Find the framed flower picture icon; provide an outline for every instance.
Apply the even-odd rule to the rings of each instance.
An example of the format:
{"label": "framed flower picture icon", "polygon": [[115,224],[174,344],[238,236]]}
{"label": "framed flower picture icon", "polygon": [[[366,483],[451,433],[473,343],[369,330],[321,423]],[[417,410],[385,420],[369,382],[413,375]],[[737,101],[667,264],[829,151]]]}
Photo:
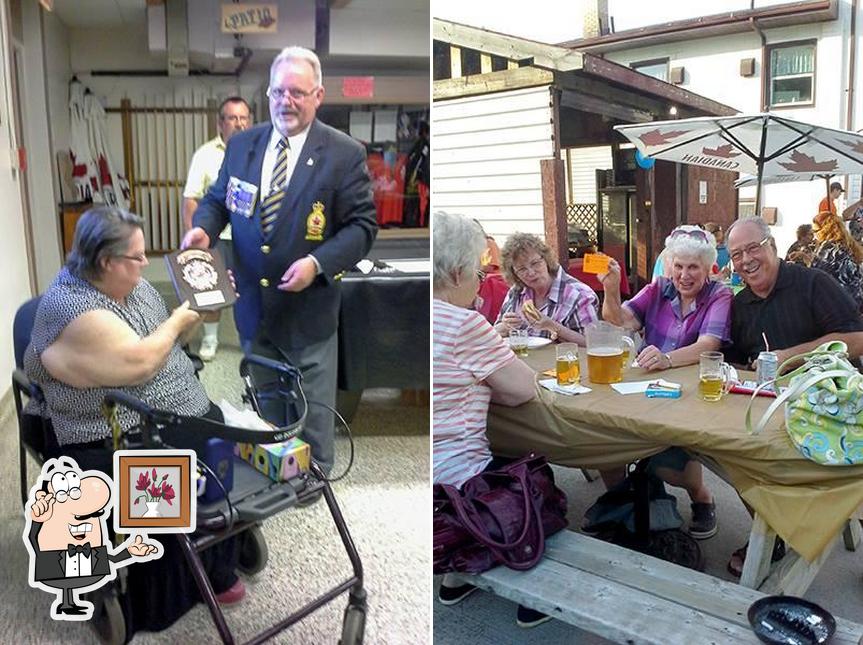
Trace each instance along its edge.
{"label": "framed flower picture icon", "polygon": [[115,500],[114,525],[116,532],[126,532],[145,529],[148,533],[186,533],[195,531],[196,519],[196,500],[194,480],[196,457],[193,450],[122,450],[114,453],[114,479],[117,489]]}

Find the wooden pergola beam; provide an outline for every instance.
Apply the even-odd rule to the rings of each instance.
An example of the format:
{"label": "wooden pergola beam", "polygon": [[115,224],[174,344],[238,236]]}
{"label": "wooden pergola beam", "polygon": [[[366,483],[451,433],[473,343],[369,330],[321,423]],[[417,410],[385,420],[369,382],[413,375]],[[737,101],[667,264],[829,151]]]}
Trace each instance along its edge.
{"label": "wooden pergola beam", "polygon": [[554,81],[554,75],[551,71],[530,67],[525,67],[475,75],[471,75],[455,78],[433,81],[433,100],[439,100],[484,94],[494,92],[540,86],[549,85]]}
{"label": "wooden pergola beam", "polygon": [[531,60],[533,65],[548,69],[566,71],[582,69],[582,54],[574,50],[515,37],[436,18],[433,21],[433,39],[442,41],[488,54],[499,56],[515,61]]}

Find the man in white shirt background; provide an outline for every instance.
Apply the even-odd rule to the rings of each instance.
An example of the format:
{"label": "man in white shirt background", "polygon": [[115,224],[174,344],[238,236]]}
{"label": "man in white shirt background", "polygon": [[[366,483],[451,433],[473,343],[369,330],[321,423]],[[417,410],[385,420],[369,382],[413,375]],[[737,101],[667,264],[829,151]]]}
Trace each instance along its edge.
{"label": "man in white shirt background", "polygon": [[[192,158],[183,195],[183,219],[184,231],[188,231],[192,226],[192,216],[201,200],[217,177],[224,158],[226,144],[234,133],[247,129],[251,124],[250,108],[247,102],[239,96],[233,96],[224,100],[219,107],[218,135],[198,148]],[[222,311],[216,311],[203,314],[204,335],[200,347],[199,354],[202,360],[209,361],[213,359],[218,347],[218,326]],[[226,262],[230,267],[230,250],[231,230],[229,225],[220,236],[220,247]]]}

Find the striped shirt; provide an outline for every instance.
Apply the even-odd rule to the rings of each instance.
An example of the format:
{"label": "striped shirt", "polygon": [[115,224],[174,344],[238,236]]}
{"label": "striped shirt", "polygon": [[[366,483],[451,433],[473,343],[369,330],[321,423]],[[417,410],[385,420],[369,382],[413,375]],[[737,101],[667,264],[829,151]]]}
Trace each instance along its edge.
{"label": "striped shirt", "polygon": [[492,459],[486,432],[487,413],[491,397],[491,388],[483,381],[497,371],[513,362],[516,358],[505,342],[479,313],[434,298],[433,305],[433,477],[434,483],[445,483],[460,487],[467,479],[483,470]]}
{"label": "striped shirt", "polygon": [[[545,303],[539,309],[541,313],[570,329],[583,334],[587,325],[598,320],[597,307],[599,298],[591,288],[565,272],[560,266],[551,286]],[[516,285],[511,287],[501,308],[497,322],[501,321],[505,313],[515,312],[521,315],[523,303],[529,299],[536,303],[536,297],[533,289]],[[529,335],[547,337],[551,336],[551,331],[535,329],[532,325],[528,330]]]}
{"label": "striped shirt", "polygon": [[660,277],[644,287],[641,291],[623,305],[634,314],[645,330],[645,344],[654,346],[664,353],[693,344],[703,335],[713,336],[726,343],[730,338],[730,319],[732,292],[727,286],[715,281],[708,281],[696,297],[694,307],[683,316],[680,297],[671,280],[664,277]]}

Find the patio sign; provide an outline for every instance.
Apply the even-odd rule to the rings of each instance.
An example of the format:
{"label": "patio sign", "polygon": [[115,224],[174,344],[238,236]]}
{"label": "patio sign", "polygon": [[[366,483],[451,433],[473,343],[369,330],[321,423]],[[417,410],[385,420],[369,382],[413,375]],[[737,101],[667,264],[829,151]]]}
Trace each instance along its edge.
{"label": "patio sign", "polygon": [[221,28],[222,33],[277,33],[278,13],[278,3],[257,3],[253,4],[245,3],[241,4],[231,3],[222,5]]}

